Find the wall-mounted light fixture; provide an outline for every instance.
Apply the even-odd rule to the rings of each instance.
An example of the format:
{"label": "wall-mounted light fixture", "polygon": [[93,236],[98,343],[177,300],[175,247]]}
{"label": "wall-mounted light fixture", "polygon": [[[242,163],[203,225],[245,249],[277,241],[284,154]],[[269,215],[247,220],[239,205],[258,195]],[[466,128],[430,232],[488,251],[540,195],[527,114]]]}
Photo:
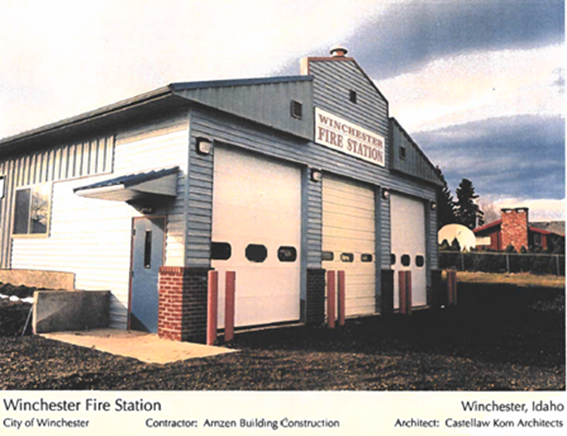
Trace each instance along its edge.
{"label": "wall-mounted light fixture", "polygon": [[211,153],[212,147],[212,142],[210,139],[201,137],[197,139],[197,152],[202,155],[208,155]]}
{"label": "wall-mounted light fixture", "polygon": [[433,211],[437,209],[437,203],[435,202],[431,202],[430,205],[431,210],[433,210]]}
{"label": "wall-mounted light fixture", "polygon": [[388,200],[390,196],[390,193],[388,189],[384,188],[383,190],[382,188],[382,197],[384,200]]}
{"label": "wall-mounted light fixture", "polygon": [[322,174],[321,170],[316,169],[312,168],[310,173],[310,177],[312,181],[316,182],[320,182],[322,179]]}

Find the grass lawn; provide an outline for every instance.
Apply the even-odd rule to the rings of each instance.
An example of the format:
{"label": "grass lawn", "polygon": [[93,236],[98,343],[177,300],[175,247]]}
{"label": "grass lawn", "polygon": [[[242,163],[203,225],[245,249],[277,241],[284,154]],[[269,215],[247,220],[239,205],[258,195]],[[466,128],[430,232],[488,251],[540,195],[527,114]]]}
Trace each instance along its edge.
{"label": "grass lawn", "polygon": [[504,284],[511,284],[524,287],[540,287],[564,289],[565,287],[565,276],[545,275],[538,275],[526,273],[517,273],[513,274],[497,273],[469,272],[464,272],[460,271],[456,273],[458,282],[467,283]]}

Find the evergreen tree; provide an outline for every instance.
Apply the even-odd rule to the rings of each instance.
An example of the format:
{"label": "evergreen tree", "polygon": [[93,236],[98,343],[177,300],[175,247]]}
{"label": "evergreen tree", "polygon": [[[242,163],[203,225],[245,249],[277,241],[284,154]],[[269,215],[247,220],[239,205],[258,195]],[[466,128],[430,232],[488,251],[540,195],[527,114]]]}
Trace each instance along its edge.
{"label": "evergreen tree", "polygon": [[441,170],[437,165],[436,171],[441,180],[442,180],[443,186],[438,196],[438,206],[437,210],[438,222],[438,229],[442,228],[446,224],[457,223],[455,204],[453,197],[447,183]]}
{"label": "evergreen tree", "polygon": [[483,218],[484,214],[479,208],[475,201],[479,196],[475,192],[472,182],[467,179],[462,179],[456,191],[457,198],[456,205],[456,213],[458,221],[473,230],[478,225],[482,225],[484,222]]}

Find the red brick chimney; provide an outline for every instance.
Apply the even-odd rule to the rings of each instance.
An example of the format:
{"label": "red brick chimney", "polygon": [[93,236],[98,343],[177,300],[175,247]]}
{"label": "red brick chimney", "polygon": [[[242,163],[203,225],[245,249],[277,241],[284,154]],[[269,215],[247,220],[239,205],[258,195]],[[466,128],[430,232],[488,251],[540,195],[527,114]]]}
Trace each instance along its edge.
{"label": "red brick chimney", "polygon": [[528,208],[517,208],[513,209],[505,208],[501,209],[502,215],[501,233],[502,249],[505,250],[510,244],[519,252],[522,246],[528,249]]}

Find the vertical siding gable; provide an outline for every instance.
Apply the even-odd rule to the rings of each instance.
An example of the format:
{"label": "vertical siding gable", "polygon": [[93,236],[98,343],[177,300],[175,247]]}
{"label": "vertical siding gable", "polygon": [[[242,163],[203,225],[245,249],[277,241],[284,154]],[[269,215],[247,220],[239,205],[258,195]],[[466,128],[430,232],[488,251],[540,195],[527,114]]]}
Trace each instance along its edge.
{"label": "vertical siding gable", "polygon": [[[312,97],[312,83],[309,79],[299,81],[264,83],[235,86],[228,86],[206,87],[177,91],[178,94],[190,100],[251,120],[306,139],[311,139],[313,135],[313,112],[309,109],[313,106]],[[292,117],[290,110],[292,99],[303,104],[303,115],[301,119]]]}
{"label": "vertical siding gable", "polygon": [[[377,133],[386,139],[385,156],[386,166],[388,166],[389,155],[388,134],[389,130],[388,123],[388,103],[361,69],[355,61],[344,60],[346,61],[310,61],[309,66],[309,72],[314,78],[313,87],[314,99],[314,105],[337,115],[360,126]],[[352,103],[349,98],[349,90],[357,91],[357,103]]]}

